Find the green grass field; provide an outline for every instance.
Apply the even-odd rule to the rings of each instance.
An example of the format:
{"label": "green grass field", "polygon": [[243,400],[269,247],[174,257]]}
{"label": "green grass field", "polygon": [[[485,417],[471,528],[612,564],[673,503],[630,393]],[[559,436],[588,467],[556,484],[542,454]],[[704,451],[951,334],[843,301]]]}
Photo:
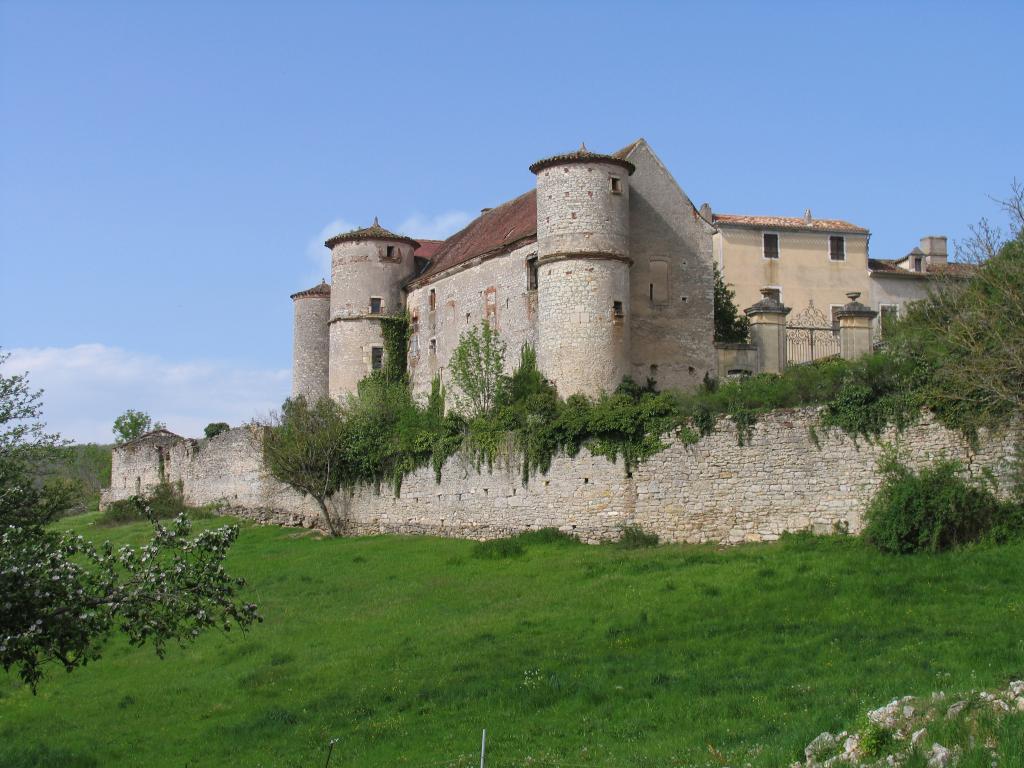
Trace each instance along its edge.
{"label": "green grass field", "polygon": [[[788,537],[779,543],[723,549],[676,545],[629,551],[610,546],[530,544],[522,558],[475,559],[471,541],[394,537],[325,540],[291,529],[245,527],[230,557],[230,570],[246,578],[266,620],[245,636],[211,634],[159,661],[150,648],[132,649],[118,638],[100,661],[70,675],[54,667],[35,697],[12,674],[0,679],[0,766],[323,766],[328,739],[338,738],[331,766],[468,766],[477,764],[481,729],[488,729],[488,766],[786,766],[816,734],[849,726],[865,712],[903,694],[1000,686],[1024,673],[1024,545],[972,549],[938,556],[882,556],[853,538]],[[64,521],[118,541],[139,541],[147,534],[144,524],[96,531],[87,516]]]}

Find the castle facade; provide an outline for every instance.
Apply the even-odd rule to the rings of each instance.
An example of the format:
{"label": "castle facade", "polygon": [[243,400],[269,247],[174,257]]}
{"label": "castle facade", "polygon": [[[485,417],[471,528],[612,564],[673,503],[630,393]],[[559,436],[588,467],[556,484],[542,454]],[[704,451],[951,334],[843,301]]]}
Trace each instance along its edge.
{"label": "castle facade", "polygon": [[626,374],[643,383],[650,376],[663,387],[690,389],[717,370],[713,340],[713,226],[705,220],[643,139],[613,154],[598,154],[585,149],[540,160],[529,167],[536,176],[536,187],[513,200],[485,211],[465,228],[445,241],[418,241],[375,224],[327,239],[332,256],[332,281],[294,294],[293,396],[341,398],[354,391],[359,380],[384,364],[383,318],[408,311],[412,324],[408,366],[414,392],[427,391],[434,376],[446,381],[448,363],[463,331],[484,319],[500,332],[510,352],[506,365],[513,366],[524,343],[536,348],[539,367],[564,396],[576,393],[593,395],[616,388]]}

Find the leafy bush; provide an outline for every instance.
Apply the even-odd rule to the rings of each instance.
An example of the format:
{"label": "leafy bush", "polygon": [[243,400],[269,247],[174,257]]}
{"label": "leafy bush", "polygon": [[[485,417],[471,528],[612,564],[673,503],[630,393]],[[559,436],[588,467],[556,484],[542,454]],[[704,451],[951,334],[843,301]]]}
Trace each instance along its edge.
{"label": "leafy bush", "polygon": [[473,547],[472,556],[479,559],[497,560],[524,556],[526,549],[525,545],[516,537],[502,538],[479,542]]}
{"label": "leafy bush", "polygon": [[184,513],[193,519],[206,518],[215,516],[217,506],[190,507],[184,502],[180,485],[167,482],[163,482],[153,488],[148,495],[132,497],[114,502],[97,518],[96,524],[102,526],[115,526],[153,519],[160,520],[173,519]]}
{"label": "leafy bush", "polygon": [[990,490],[967,483],[960,475],[961,466],[957,462],[944,460],[916,472],[900,464],[891,454],[882,461],[883,483],[868,507],[864,535],[867,541],[884,551],[892,553],[937,552],[985,539],[1003,541],[1020,536],[1024,529],[1024,515],[1019,505],[1000,501]]}
{"label": "leafy bush", "polygon": [[231,429],[230,425],[224,422],[215,422],[207,425],[204,429],[205,438],[210,439]]}
{"label": "leafy bush", "polygon": [[637,525],[623,526],[620,537],[616,542],[616,546],[625,549],[637,549],[657,546],[660,537],[656,534],[644,531],[643,528]]}

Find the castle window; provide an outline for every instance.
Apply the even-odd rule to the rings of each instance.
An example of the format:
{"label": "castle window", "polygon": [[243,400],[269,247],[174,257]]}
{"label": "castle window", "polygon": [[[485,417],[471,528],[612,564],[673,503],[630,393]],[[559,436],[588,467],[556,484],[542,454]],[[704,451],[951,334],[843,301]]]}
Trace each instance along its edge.
{"label": "castle window", "polygon": [[370,297],[370,314],[381,314],[382,310],[382,299],[378,297]]}
{"label": "castle window", "polygon": [[537,290],[538,286],[538,261],[536,255],[527,259],[527,264],[528,290]]}
{"label": "castle window", "polygon": [[845,244],[845,236],[829,236],[829,252],[830,260],[835,261],[845,261],[846,257]]}
{"label": "castle window", "polygon": [[384,352],[383,347],[375,346],[371,348],[371,367],[374,371],[382,369],[383,364],[383,358]]}
{"label": "castle window", "polygon": [[623,305],[622,301],[613,301],[613,318],[620,319],[624,317]]}
{"label": "castle window", "polygon": [[610,185],[611,193],[617,195],[622,195],[622,189],[621,178],[612,176],[610,179]]}
{"label": "castle window", "polygon": [[779,235],[775,233],[763,233],[763,258],[768,259],[779,259]]}
{"label": "castle window", "polygon": [[410,347],[409,354],[412,356],[418,356],[419,352],[418,335],[414,332],[410,337]]}
{"label": "castle window", "polygon": [[429,353],[432,355],[436,355],[437,346],[436,343],[436,338],[431,338],[429,341]]}
{"label": "castle window", "polygon": [[430,289],[429,294],[429,307],[430,311],[434,311],[436,308],[436,294],[435,289]]}
{"label": "castle window", "polygon": [[914,272],[922,272],[923,262],[922,257],[915,257],[913,262]]}
{"label": "castle window", "polygon": [[649,272],[650,280],[649,291],[650,301],[654,304],[663,304],[667,303],[669,298],[668,271],[668,261],[659,260],[650,262],[650,268]]}
{"label": "castle window", "polygon": [[389,259],[394,259],[395,255],[395,246],[389,244],[386,248],[386,257]]}

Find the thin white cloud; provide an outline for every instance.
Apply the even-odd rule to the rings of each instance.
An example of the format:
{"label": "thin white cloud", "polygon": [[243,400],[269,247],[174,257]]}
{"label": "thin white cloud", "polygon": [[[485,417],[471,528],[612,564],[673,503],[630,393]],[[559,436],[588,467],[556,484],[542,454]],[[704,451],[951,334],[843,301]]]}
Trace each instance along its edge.
{"label": "thin white cloud", "polygon": [[157,356],[139,354],[101,344],[82,344],[71,347],[15,348],[2,368],[4,375],[28,371],[31,387],[43,389],[43,415],[49,429],[78,442],[111,442],[113,420],[128,408],[145,411],[155,420],[165,422],[171,431],[190,437],[202,436],[203,429],[209,422],[224,421],[237,426],[277,408],[289,394],[290,370],[236,368],[219,361],[198,360],[179,362],[166,361]]}
{"label": "thin white cloud", "polygon": [[414,238],[433,239],[445,239],[459,230],[472,220],[473,216],[465,211],[454,210],[432,216],[416,213],[412,214],[399,225],[396,231]]}

